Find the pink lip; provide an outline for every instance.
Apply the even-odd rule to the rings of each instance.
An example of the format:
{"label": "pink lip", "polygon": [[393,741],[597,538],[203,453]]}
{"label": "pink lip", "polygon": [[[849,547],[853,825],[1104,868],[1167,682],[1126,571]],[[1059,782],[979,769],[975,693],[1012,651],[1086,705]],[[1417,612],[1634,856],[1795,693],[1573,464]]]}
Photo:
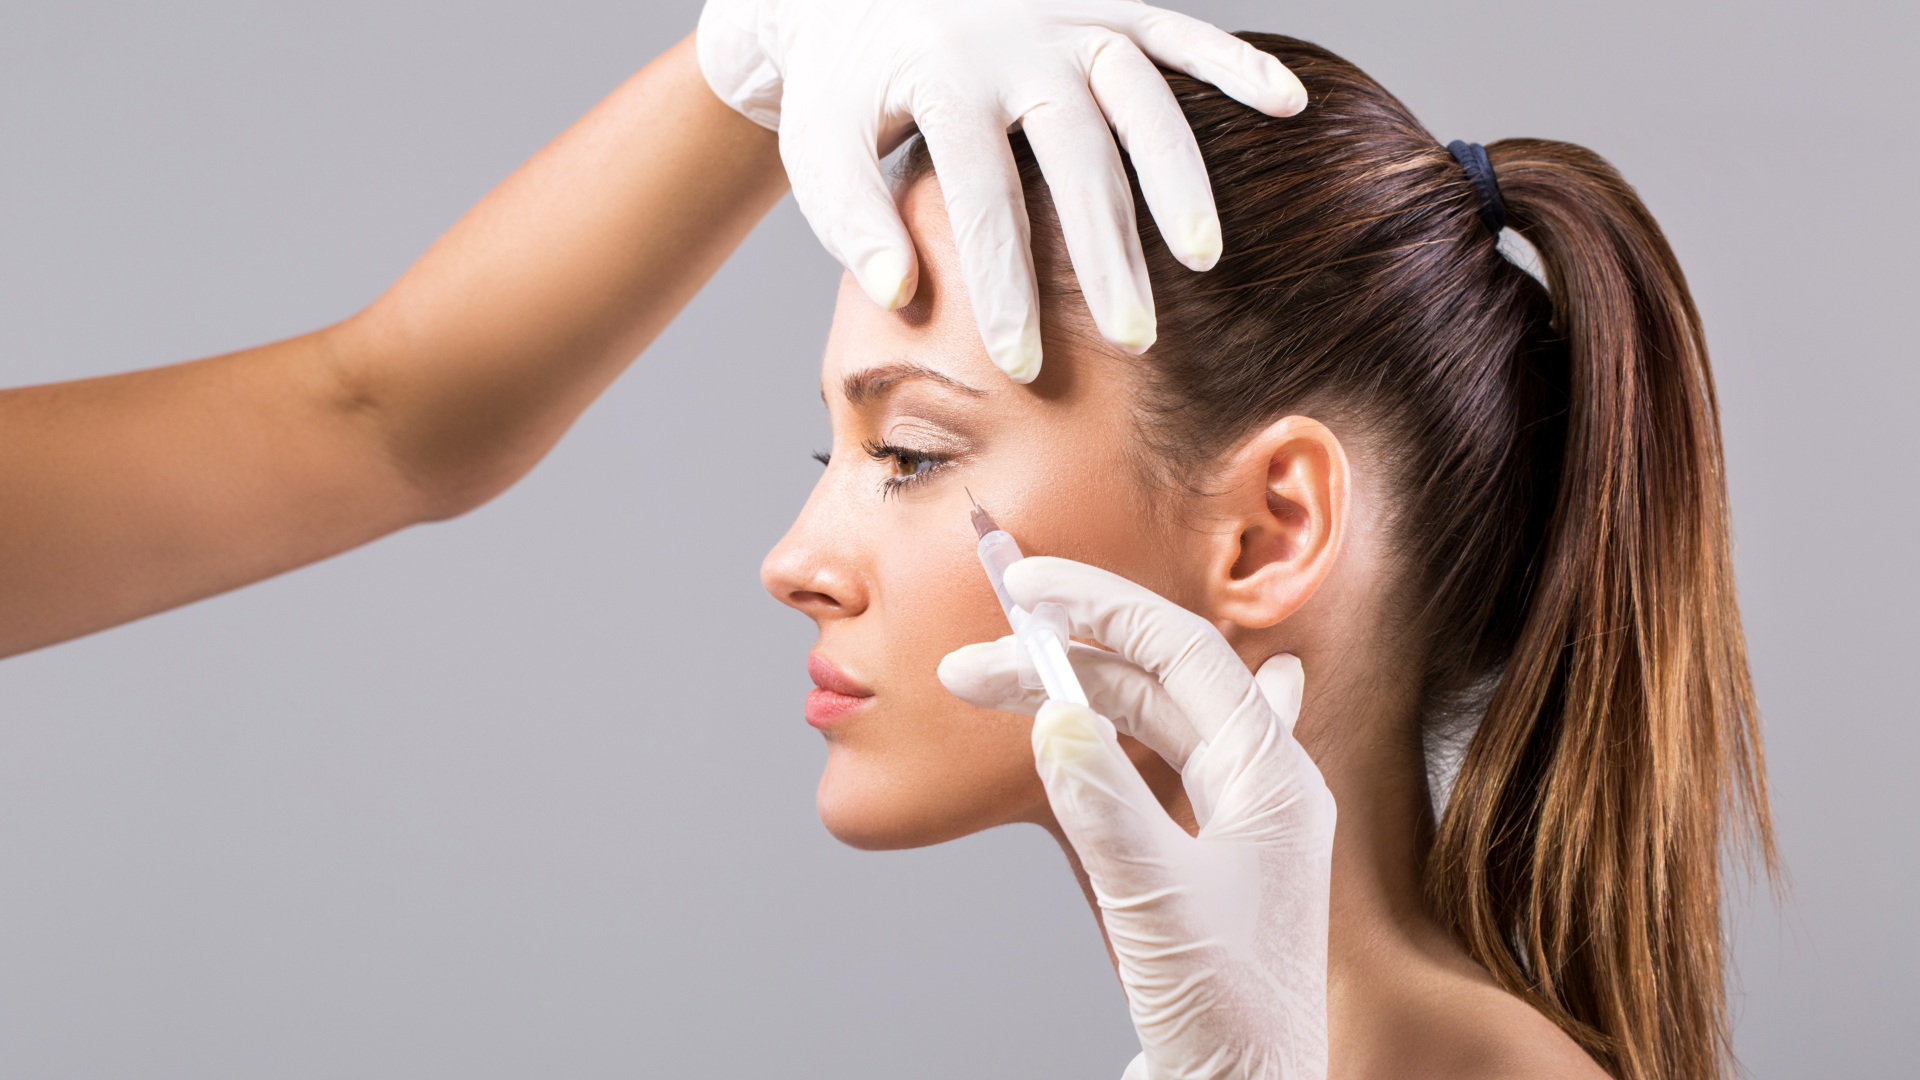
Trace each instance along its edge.
{"label": "pink lip", "polygon": [[823,728],[845,715],[867,704],[873,698],[873,693],[849,677],[824,657],[811,653],[808,657],[808,671],[816,687],[806,698],[805,717],[810,725]]}

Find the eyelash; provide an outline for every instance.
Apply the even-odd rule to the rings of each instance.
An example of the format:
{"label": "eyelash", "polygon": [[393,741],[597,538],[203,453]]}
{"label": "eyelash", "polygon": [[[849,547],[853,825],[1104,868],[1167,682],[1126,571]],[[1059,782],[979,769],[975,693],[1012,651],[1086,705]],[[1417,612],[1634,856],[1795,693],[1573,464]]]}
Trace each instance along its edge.
{"label": "eyelash", "polygon": [[876,441],[868,441],[863,447],[868,456],[876,461],[885,462],[890,461],[899,467],[913,469],[910,475],[888,477],[882,481],[882,497],[896,495],[906,488],[923,481],[931,474],[949,463],[951,459],[945,456]]}
{"label": "eyelash", "polygon": [[[913,467],[915,471],[911,475],[889,477],[882,481],[882,496],[891,496],[908,486],[924,480],[929,474],[950,463],[950,458],[926,452],[875,441],[869,441],[862,445],[864,452],[876,461],[891,461]],[[831,453],[827,451],[814,451],[809,455],[824,467],[831,464]]]}

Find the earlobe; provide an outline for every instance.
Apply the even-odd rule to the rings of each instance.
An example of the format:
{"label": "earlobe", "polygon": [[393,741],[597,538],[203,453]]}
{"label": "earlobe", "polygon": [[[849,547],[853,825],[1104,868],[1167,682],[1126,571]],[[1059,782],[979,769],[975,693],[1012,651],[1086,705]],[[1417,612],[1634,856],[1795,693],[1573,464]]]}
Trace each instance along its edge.
{"label": "earlobe", "polygon": [[1285,619],[1309,600],[1330,570],[1337,555],[1348,512],[1348,466],[1343,447],[1327,426],[1307,417],[1289,415],[1257,433],[1230,458],[1228,512],[1231,534],[1224,531],[1220,567],[1209,586],[1215,615],[1247,628],[1265,628]]}

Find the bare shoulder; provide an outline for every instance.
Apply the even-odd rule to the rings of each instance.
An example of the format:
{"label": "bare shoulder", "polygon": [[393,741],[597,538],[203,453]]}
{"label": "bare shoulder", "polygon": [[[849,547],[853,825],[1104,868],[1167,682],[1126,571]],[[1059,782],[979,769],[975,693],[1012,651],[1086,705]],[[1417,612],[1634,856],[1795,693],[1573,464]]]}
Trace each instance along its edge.
{"label": "bare shoulder", "polygon": [[1463,963],[1423,964],[1401,972],[1390,992],[1364,994],[1369,1000],[1365,1016],[1350,1014],[1346,1038],[1338,1038],[1330,1073],[1339,1080],[1371,1080],[1390,1077],[1438,1080],[1609,1080],[1608,1074],[1558,1025],[1520,998],[1503,989],[1489,974],[1461,955]]}
{"label": "bare shoulder", "polygon": [[1608,1075],[1569,1034],[1528,1003],[1500,987],[1489,977],[1484,984],[1460,987],[1457,996],[1433,1003],[1437,1028],[1451,1033],[1433,1047],[1440,1067],[1424,1075],[1462,1080],[1499,1080],[1529,1078],[1554,1078],[1558,1080],[1609,1080]]}

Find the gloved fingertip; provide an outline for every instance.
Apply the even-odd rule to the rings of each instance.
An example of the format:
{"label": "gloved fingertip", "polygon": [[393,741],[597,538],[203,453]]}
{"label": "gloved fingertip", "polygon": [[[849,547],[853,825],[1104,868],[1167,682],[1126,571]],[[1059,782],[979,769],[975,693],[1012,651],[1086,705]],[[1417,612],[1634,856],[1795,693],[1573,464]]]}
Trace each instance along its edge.
{"label": "gloved fingertip", "polygon": [[1109,320],[1110,340],[1127,351],[1136,355],[1144,352],[1151,347],[1157,338],[1157,322],[1152,308],[1132,301],[1123,301],[1117,305]]}
{"label": "gloved fingertip", "polygon": [[1028,608],[1050,598],[1046,593],[1055,580],[1055,575],[1051,573],[1059,561],[1056,557],[1044,556],[1028,556],[1008,565],[1003,575],[1003,580],[1009,592],[1022,607]]}
{"label": "gloved fingertip", "polygon": [[1035,757],[1045,762],[1064,764],[1081,761],[1103,751],[1103,741],[1101,728],[1102,718],[1085,705],[1050,699],[1036,713],[1032,734]]}
{"label": "gloved fingertip", "polygon": [[1271,107],[1261,109],[1277,117],[1290,117],[1302,111],[1308,103],[1308,95],[1305,88],[1296,75],[1277,60],[1267,55],[1266,83],[1271,100]]}
{"label": "gloved fingertip", "polygon": [[865,293],[882,309],[889,312],[896,310],[910,301],[915,291],[916,277],[912,260],[896,250],[884,248],[867,256],[855,271],[855,275]]}
{"label": "gloved fingertip", "polygon": [[1242,47],[1235,61],[1217,73],[1216,84],[1235,99],[1268,115],[1282,117],[1295,115],[1307,106],[1309,98],[1304,87],[1296,75],[1275,57],[1244,42],[1234,39]]}
{"label": "gloved fingertip", "polygon": [[973,643],[960,647],[942,657],[936,669],[937,677],[948,690],[964,697],[983,679],[991,676],[996,665],[1003,665],[1007,660],[1009,638],[998,641]]}
{"label": "gloved fingertip", "polygon": [[1218,262],[1223,250],[1222,231],[1217,215],[1209,207],[1206,212],[1190,214],[1176,226],[1178,233],[1162,230],[1168,241],[1169,248],[1189,270],[1202,272],[1212,269]]}
{"label": "gloved fingertip", "polygon": [[1265,661],[1255,674],[1255,682],[1275,713],[1290,731],[1298,715],[1304,691],[1304,669],[1299,659],[1292,654],[1279,653]]}
{"label": "gloved fingertip", "polygon": [[[1042,568],[1034,560],[1044,556],[1026,556],[1006,567],[1002,579],[1011,595],[1015,593],[1017,581],[1024,586],[1028,577]],[[1019,603],[1017,597],[1015,602]]]}
{"label": "gloved fingertip", "polygon": [[989,359],[1014,382],[1025,385],[1035,380],[1040,372],[1042,360],[1040,340],[1037,325],[1031,320],[1016,338],[998,342],[988,342]]}
{"label": "gloved fingertip", "polygon": [[937,667],[937,674],[941,681],[951,689],[954,681],[967,678],[971,674],[971,670],[984,655],[995,648],[995,643],[989,642],[968,644],[952,651],[942,657]]}
{"label": "gloved fingertip", "polygon": [[949,661],[960,663],[975,661],[997,653],[1004,647],[1003,643],[1014,640],[1012,634],[992,641],[970,643],[949,652],[942,660],[943,665]]}

